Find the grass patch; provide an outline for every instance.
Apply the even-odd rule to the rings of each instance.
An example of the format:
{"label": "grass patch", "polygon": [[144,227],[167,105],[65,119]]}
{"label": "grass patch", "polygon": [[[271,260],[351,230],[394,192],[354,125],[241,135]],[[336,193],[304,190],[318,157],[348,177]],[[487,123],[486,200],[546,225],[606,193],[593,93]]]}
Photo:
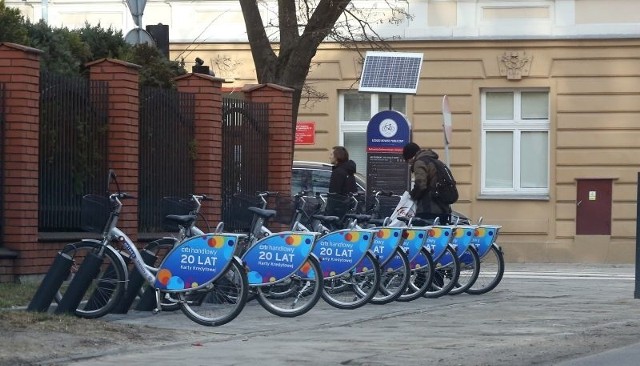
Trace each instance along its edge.
{"label": "grass patch", "polygon": [[8,283],[0,283],[0,308],[8,308],[26,306],[29,304],[39,285],[39,283],[26,283],[22,284]]}

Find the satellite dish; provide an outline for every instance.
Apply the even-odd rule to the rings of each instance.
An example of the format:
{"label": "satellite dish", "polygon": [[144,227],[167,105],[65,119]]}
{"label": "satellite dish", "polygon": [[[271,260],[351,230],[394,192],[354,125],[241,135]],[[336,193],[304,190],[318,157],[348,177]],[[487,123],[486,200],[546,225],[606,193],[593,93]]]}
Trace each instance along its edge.
{"label": "satellite dish", "polygon": [[128,44],[135,45],[145,43],[155,47],[155,42],[152,36],[148,32],[143,29],[139,28],[134,28],[127,33],[124,38],[125,42],[130,43]]}

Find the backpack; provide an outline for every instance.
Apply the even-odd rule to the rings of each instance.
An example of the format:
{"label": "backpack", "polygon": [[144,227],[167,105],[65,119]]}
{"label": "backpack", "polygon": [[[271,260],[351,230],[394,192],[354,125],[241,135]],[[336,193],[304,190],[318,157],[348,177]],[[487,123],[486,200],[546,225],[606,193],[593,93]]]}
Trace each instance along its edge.
{"label": "backpack", "polygon": [[434,191],[431,196],[437,201],[443,204],[450,205],[458,201],[459,196],[456,185],[456,182],[448,166],[446,166],[441,160],[429,158],[435,165],[437,172],[437,178]]}

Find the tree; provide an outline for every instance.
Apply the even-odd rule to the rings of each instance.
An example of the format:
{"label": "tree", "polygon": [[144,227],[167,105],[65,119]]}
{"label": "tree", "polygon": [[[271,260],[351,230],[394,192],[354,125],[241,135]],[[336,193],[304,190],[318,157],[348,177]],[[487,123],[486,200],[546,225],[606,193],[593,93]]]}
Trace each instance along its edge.
{"label": "tree", "polygon": [[5,0],[0,0],[0,42],[10,42],[20,44],[26,44],[27,40],[27,30],[24,22],[24,18],[18,9],[5,7]]}
{"label": "tree", "polygon": [[[387,1],[382,3],[387,7],[384,19],[378,16],[372,16],[372,9],[359,9],[347,0],[278,0],[277,4],[278,20],[277,24],[265,24],[260,13],[259,0],[239,0],[245,21],[247,33],[259,83],[273,83],[294,89],[293,104],[293,119],[295,123],[306,79],[319,45],[328,38],[350,48],[389,49],[388,45],[383,38],[378,35],[373,26],[385,22],[397,23],[411,17],[404,8]],[[274,44],[267,34],[267,28],[276,28],[279,35],[279,44]]]}

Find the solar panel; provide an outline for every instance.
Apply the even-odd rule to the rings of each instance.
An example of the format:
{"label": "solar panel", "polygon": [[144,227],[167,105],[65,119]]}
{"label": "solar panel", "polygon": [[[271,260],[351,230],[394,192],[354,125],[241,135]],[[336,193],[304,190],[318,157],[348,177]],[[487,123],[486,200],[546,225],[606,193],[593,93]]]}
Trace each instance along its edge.
{"label": "solar panel", "polygon": [[374,92],[397,93],[415,94],[422,64],[423,54],[419,53],[378,52],[370,51],[366,54],[360,81],[359,91],[366,92]]}

